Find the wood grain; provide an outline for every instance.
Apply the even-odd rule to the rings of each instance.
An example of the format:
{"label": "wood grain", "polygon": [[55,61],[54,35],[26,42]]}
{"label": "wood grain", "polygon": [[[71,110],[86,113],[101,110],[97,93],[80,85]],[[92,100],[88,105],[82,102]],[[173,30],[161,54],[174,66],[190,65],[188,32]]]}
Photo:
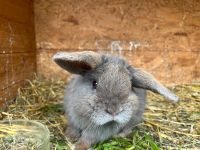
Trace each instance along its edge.
{"label": "wood grain", "polygon": [[31,0],[1,0],[0,2],[1,6],[0,13],[0,17],[3,18],[10,20],[11,22],[13,21],[18,22],[29,25],[30,21],[32,18],[32,14],[33,10],[29,8],[32,8],[31,4]]}
{"label": "wood grain", "polygon": [[36,62],[35,39],[34,31],[33,16],[33,5],[32,0],[0,0],[0,67],[0,107],[3,106],[6,101],[12,99],[16,97],[18,88],[21,86],[23,86],[27,79],[32,79],[36,70]]}
{"label": "wood grain", "polygon": [[[20,23],[13,21],[13,22],[0,17],[0,54],[10,53],[21,52],[28,52],[32,51],[33,53],[35,47],[33,31],[33,25],[31,26],[26,24]],[[31,21],[30,23],[32,23]]]}
{"label": "wood grain", "polygon": [[[118,56],[123,57],[129,62],[129,64],[135,67],[144,69],[152,74],[159,80],[163,83],[170,85],[200,81],[200,52],[193,52],[187,51],[189,52],[181,51],[163,52],[157,51],[139,50],[135,52],[127,51],[123,51],[119,53],[115,51],[111,53]],[[67,80],[71,74],[64,70],[59,67],[56,63],[52,61],[52,58],[53,54],[60,50],[49,51],[45,50],[40,50],[40,51],[37,55],[37,70],[39,74],[44,76],[48,78],[51,78]],[[98,51],[96,52],[102,53],[106,53],[106,51]],[[68,51],[69,53],[69,50],[65,50]]]}
{"label": "wood grain", "polygon": [[51,57],[56,52],[61,50],[68,51],[72,51],[93,50],[100,53],[103,49],[105,53],[114,53],[125,57],[132,65],[143,68],[151,72],[163,82],[168,84],[183,83],[187,83],[200,78],[200,41],[200,0],[123,0],[96,0],[92,1],[84,0],[79,1],[69,0],[65,1],[61,0],[54,1],[34,0],[35,10],[35,21],[36,33],[37,55],[37,63],[38,73],[48,77],[66,78],[69,74],[62,70],[52,62]]}
{"label": "wood grain", "polygon": [[123,50],[130,50],[135,51],[134,47],[130,48],[130,42],[138,42],[140,48],[148,48],[149,51],[162,51],[166,49],[170,51],[199,51],[200,43],[199,44],[200,36],[200,0],[194,0],[134,0],[130,1],[124,0],[118,0],[114,1],[106,0],[97,0],[93,1],[83,0],[78,2],[71,0],[65,1],[61,0],[54,1],[36,0],[34,1],[35,9],[35,17],[36,37],[37,49],[47,49],[51,50],[56,49],[68,49],[75,50],[92,49],[90,50],[99,49],[110,51],[112,41],[121,41],[121,46]]}
{"label": "wood grain", "polygon": [[[3,66],[0,70],[0,89],[4,89],[6,87],[11,85],[16,82],[20,80],[23,80],[23,74],[25,74],[27,72],[31,74],[35,73],[33,71],[36,69],[35,64],[35,53],[19,53],[17,54],[8,54],[1,56],[0,54],[0,59],[4,59],[5,60],[1,62],[0,65]],[[25,77],[24,79],[26,79]]]}

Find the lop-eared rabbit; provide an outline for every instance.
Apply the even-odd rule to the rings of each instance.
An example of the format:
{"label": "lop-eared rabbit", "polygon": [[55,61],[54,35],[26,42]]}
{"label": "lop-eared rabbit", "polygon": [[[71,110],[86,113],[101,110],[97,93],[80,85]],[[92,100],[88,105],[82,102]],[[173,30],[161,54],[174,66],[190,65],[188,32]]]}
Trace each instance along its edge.
{"label": "lop-eared rabbit", "polygon": [[142,121],[142,118],[145,107],[146,99],[146,89],[162,95],[173,102],[177,102],[179,98],[160,83],[150,74],[138,68],[131,66],[123,59],[115,56],[104,54],[100,54],[90,51],[86,51],[82,52],[59,52],[54,55],[53,59],[59,66],[73,74],[76,74],[69,84],[65,92],[64,104],[65,106],[66,116],[68,120],[68,126],[66,132],[68,138],[72,141],[76,141],[75,148],[77,150],[87,150],[91,145],[107,139],[113,136],[119,136],[124,137],[131,133],[133,127]]}

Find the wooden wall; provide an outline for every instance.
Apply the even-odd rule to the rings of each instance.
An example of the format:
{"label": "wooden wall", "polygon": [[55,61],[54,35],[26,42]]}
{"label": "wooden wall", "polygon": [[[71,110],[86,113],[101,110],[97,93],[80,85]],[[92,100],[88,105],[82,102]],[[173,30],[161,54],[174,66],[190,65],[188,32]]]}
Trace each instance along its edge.
{"label": "wooden wall", "polygon": [[152,73],[163,82],[168,84],[192,82],[200,77],[200,0],[91,0],[34,0],[35,12],[36,39],[37,49],[37,67],[38,73],[47,77],[66,78],[68,74],[63,71],[52,62],[51,57],[55,52],[62,50],[66,51],[75,50],[81,51],[85,49],[94,50],[101,53],[102,49],[106,52],[113,53],[125,56],[132,65],[143,68]]}
{"label": "wooden wall", "polygon": [[7,99],[11,99],[15,97],[17,92],[18,88],[23,85],[26,79],[32,79],[36,70],[36,60],[35,41],[34,28],[33,9],[33,5],[31,0],[0,0],[0,107]]}

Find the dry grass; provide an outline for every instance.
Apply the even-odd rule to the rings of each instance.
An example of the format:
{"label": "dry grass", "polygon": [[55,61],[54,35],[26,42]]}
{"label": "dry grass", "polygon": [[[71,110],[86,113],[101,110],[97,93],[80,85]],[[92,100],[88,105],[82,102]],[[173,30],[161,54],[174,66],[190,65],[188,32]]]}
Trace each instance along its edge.
{"label": "dry grass", "polygon": [[48,148],[49,146],[49,133],[46,127],[39,123],[34,121],[26,120],[18,120],[12,121],[14,120],[8,120],[4,121],[0,121],[0,150],[43,150]]}
{"label": "dry grass", "polygon": [[[113,149],[116,150],[121,150],[125,149],[129,150],[134,149],[187,149],[200,149],[200,83],[195,85],[177,85],[171,89],[181,97],[181,101],[177,104],[173,104],[164,100],[161,96],[151,93],[148,94],[148,102],[145,114],[145,121],[133,130],[133,134],[129,137],[124,139],[111,139],[102,143],[95,145],[94,149],[98,150],[102,149],[109,150]],[[63,81],[47,81],[40,79],[36,79],[31,82],[29,80],[29,84],[27,87],[19,89],[18,96],[15,101],[11,104],[6,112],[1,112],[0,117],[3,119],[18,119],[20,118],[25,119],[38,120],[49,127],[51,134],[51,149],[56,149],[61,150],[68,149],[71,145],[67,142],[63,132],[67,121],[64,116],[64,112],[62,102],[65,84]]]}
{"label": "dry grass", "polygon": [[156,137],[157,137],[159,142],[162,147],[174,149],[181,148],[179,149],[188,148],[200,148],[200,84],[198,85],[178,85],[171,89],[181,98],[180,103],[174,104],[170,103],[166,101],[162,97],[152,93],[148,94],[149,102],[145,114],[145,121],[142,127],[144,127]]}

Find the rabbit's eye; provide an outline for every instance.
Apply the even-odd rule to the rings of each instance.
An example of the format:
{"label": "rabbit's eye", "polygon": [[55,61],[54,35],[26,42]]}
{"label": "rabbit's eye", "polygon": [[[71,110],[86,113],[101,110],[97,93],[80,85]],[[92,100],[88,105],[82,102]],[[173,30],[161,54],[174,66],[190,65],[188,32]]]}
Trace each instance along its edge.
{"label": "rabbit's eye", "polygon": [[97,81],[95,80],[94,79],[92,85],[93,83],[93,89],[96,89],[97,85]]}

